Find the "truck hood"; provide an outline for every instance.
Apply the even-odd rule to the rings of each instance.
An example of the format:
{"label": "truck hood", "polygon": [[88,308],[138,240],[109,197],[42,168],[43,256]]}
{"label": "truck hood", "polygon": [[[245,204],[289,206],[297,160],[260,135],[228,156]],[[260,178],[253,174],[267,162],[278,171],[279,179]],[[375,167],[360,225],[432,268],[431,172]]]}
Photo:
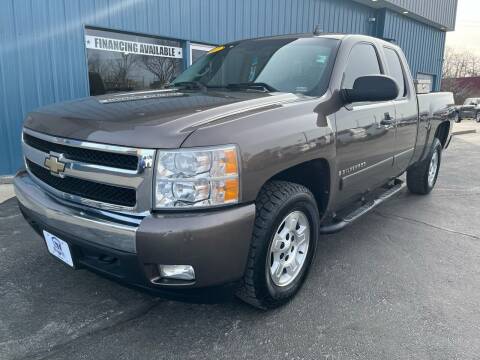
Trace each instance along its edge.
{"label": "truck hood", "polygon": [[55,136],[85,141],[142,148],[178,148],[193,131],[213,121],[220,121],[224,118],[243,112],[253,113],[286,103],[299,100],[299,96],[286,93],[274,93],[219,91],[199,92],[171,90],[164,90],[89,97],[47,106],[30,113],[25,120],[24,126],[32,130]]}

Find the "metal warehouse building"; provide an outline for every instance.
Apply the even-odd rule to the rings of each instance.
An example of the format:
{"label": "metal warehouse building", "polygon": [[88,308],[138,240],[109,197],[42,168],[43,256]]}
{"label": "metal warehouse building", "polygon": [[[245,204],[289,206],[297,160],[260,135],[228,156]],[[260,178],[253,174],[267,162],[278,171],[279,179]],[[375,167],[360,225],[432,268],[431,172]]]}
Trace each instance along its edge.
{"label": "metal warehouse building", "polygon": [[325,32],[357,33],[371,35],[391,40],[404,49],[415,77],[430,80],[434,91],[439,89],[446,31],[454,30],[457,0],[169,0],[2,0],[0,15],[0,175],[13,174],[21,165],[20,133],[22,121],[28,112],[43,105],[108,92],[160,88],[213,46],[240,39],[290,33],[311,32],[317,24]]}

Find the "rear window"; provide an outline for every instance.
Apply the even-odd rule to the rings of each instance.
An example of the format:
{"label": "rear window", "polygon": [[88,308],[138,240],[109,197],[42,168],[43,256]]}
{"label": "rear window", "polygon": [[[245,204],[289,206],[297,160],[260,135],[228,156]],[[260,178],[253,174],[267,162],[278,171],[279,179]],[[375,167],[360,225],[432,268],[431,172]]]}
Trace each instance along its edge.
{"label": "rear window", "polygon": [[390,48],[384,48],[388,67],[389,71],[389,75],[393,77],[396,81],[399,88],[399,98],[406,97],[406,90],[405,79],[403,70],[398,53],[394,50]]}

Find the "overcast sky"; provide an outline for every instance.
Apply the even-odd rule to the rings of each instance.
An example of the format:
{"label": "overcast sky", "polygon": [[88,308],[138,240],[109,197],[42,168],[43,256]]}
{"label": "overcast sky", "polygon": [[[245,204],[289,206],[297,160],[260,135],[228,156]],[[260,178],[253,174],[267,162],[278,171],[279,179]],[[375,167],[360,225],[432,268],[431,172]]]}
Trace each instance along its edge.
{"label": "overcast sky", "polygon": [[458,6],[456,26],[456,31],[447,33],[447,46],[462,50],[468,50],[480,55],[480,0],[458,0]]}

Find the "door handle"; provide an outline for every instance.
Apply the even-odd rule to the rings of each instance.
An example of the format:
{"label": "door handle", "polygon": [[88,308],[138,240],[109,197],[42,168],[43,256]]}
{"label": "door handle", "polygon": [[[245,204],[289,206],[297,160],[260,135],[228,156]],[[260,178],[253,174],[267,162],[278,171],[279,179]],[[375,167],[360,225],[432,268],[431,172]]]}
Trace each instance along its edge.
{"label": "door handle", "polygon": [[394,124],[395,123],[395,119],[390,116],[389,112],[386,112],[384,115],[384,120],[383,118],[380,122],[381,125],[385,126],[389,126]]}

